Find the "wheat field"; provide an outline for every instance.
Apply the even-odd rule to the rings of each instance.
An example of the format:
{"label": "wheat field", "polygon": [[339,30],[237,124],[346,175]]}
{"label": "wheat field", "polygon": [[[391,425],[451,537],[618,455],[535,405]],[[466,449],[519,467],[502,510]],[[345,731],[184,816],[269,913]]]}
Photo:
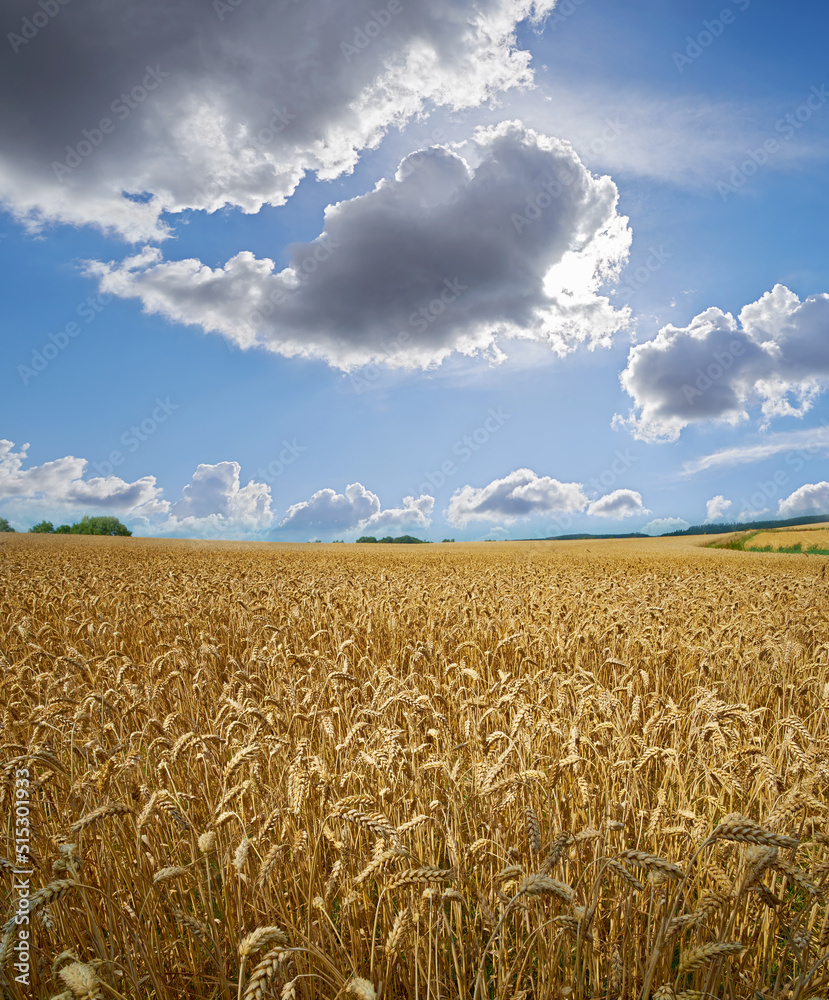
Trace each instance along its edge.
{"label": "wheat field", "polygon": [[[0,945],[4,997],[308,1000],[319,997],[534,1000],[605,998],[813,998],[829,996],[829,724],[829,600],[824,561],[706,549],[693,539],[402,546],[272,545],[10,535],[0,541],[0,753],[6,905]],[[16,981],[18,892],[13,869],[30,858],[30,985]],[[26,800],[31,853],[16,856],[15,813]]]}
{"label": "wheat field", "polygon": [[799,544],[805,552],[808,548],[813,547],[823,550],[829,549],[829,528],[823,525],[798,528],[792,528],[762,531],[750,539],[747,548],[761,548],[769,546],[773,551],[779,548],[790,547]]}

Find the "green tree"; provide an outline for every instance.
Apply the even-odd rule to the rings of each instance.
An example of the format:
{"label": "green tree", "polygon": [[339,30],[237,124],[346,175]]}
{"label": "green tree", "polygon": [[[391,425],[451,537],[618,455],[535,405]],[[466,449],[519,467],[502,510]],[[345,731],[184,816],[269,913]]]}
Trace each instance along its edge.
{"label": "green tree", "polygon": [[378,539],[374,536],[362,536],[357,539],[357,543],[376,543]]}
{"label": "green tree", "polygon": [[70,534],[99,535],[110,535],[131,536],[132,532],[123,525],[117,518],[110,516],[84,516],[82,520],[72,525],[70,529]]}
{"label": "green tree", "polygon": [[55,530],[55,534],[71,534],[71,528],[69,524],[64,524],[58,526]]}
{"label": "green tree", "polygon": [[11,526],[6,518],[0,517],[0,532],[15,532],[15,529]]}
{"label": "green tree", "polygon": [[29,529],[29,533],[53,533],[54,529],[53,522],[44,520],[34,525]]}

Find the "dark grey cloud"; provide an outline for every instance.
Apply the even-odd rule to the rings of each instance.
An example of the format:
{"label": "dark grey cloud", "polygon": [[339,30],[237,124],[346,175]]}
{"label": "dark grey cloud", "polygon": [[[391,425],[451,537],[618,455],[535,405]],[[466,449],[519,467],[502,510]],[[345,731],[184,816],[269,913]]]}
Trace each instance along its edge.
{"label": "dark grey cloud", "polygon": [[233,0],[182,0],[151,4],[124,0],[7,0],[0,11],[0,87],[7,98],[0,106],[0,201],[30,225],[48,219],[110,228],[135,241],[163,236],[159,214],[191,208],[214,210],[228,203],[248,212],[283,203],[307,171],[328,179],[352,168],[362,148],[376,146],[389,126],[400,125],[429,105],[476,106],[501,89],[532,84],[528,53],[516,48],[515,24],[528,17],[543,18],[556,0]]}
{"label": "dark grey cloud", "polygon": [[149,249],[118,264],[91,266],[103,290],[122,297],[139,297],[147,311],[222,333],[242,347],[260,346],[287,356],[319,357],[343,369],[378,361],[400,366],[430,366],[454,352],[498,351],[498,345],[512,336],[538,340],[563,355],[581,343],[604,346],[629,319],[628,310],[615,310],[599,288],[614,277],[627,258],[631,235],[626,219],[617,214],[617,189],[609,177],[593,177],[568,144],[509,122],[478,132],[458,149],[439,146],[413,153],[402,162],[394,178],[381,181],[372,192],[327,208],[324,232],[312,243],[293,245],[290,266],[278,272],[272,261],[241,252],[222,268],[210,269],[197,260],[163,261],[160,251]]}
{"label": "dark grey cloud", "polygon": [[760,407],[764,423],[777,416],[805,414],[817,396],[829,386],[829,294],[814,295],[803,302],[785,286],[778,284],[758,301],[743,308],[738,319],[713,307],[695,317],[687,327],[665,326],[653,340],[633,347],[620,382],[634,400],[635,408],[627,420],[617,416],[614,422],[628,425],[637,437],[648,440],[676,440],[685,426],[713,421],[736,423],[748,419],[750,407]]}

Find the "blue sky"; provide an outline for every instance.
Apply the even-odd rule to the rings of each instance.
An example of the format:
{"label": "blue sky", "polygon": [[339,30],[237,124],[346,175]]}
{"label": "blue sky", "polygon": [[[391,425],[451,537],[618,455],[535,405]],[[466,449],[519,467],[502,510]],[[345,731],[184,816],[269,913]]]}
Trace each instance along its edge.
{"label": "blue sky", "polygon": [[19,531],[45,516],[57,523],[88,513],[115,513],[138,534],[298,541],[408,532],[429,539],[523,538],[566,532],[664,531],[688,523],[829,512],[829,260],[826,253],[829,84],[825,58],[826,10],[815,1],[782,10],[768,0],[676,4],[505,0],[429,4],[245,0],[233,7],[182,1],[181,10],[145,8],[142,23],[128,25],[119,7],[12,0],[3,10],[3,83],[10,96],[0,157],[0,255],[5,269],[0,444],[0,511]]}

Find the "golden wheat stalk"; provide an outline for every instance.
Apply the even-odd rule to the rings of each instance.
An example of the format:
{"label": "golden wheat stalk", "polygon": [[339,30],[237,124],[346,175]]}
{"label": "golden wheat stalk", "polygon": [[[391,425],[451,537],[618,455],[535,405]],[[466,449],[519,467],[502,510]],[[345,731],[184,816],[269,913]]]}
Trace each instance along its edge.
{"label": "golden wheat stalk", "polygon": [[454,873],[453,869],[442,869],[431,866],[423,866],[418,868],[410,869],[401,872],[384,886],[388,891],[407,886],[420,885],[435,882],[443,882],[453,877]]}
{"label": "golden wheat stalk", "polygon": [[741,953],[745,950],[745,946],[738,942],[715,942],[696,947],[682,954],[678,968],[678,972],[680,976],[693,972],[709,962],[726,955],[736,955]]}
{"label": "golden wheat stalk", "polygon": [[714,830],[707,841],[709,843],[717,839],[724,839],[779,848],[796,848],[800,842],[795,838],[778,834],[766,829],[753,821],[737,813],[728,815]]}
{"label": "golden wheat stalk", "polygon": [[70,828],[71,833],[75,834],[81,831],[86,827],[99,821],[112,816],[133,813],[134,811],[132,807],[123,803],[115,802],[100,807],[87,814],[74,823]]}
{"label": "golden wheat stalk", "polygon": [[269,987],[270,982],[275,976],[284,957],[284,950],[280,948],[275,948],[264,955],[257,966],[253,969],[247,987],[243,996],[243,1000],[263,1000]]}
{"label": "golden wheat stalk", "polygon": [[568,884],[542,874],[534,874],[527,877],[520,882],[518,888],[518,895],[554,895],[566,902],[572,904],[575,899],[575,890]]}
{"label": "golden wheat stalk", "polygon": [[626,860],[635,866],[640,867],[650,872],[656,872],[666,877],[680,879],[684,876],[683,871],[675,864],[661,857],[637,850],[629,849],[619,853],[618,858]]}

